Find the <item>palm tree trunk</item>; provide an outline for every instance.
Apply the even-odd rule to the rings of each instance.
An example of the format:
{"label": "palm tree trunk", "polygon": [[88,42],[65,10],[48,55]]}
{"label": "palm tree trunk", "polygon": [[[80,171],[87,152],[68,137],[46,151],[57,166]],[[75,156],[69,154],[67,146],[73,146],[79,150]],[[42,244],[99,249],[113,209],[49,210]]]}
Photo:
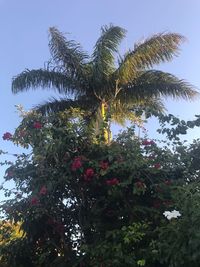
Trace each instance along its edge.
{"label": "palm tree trunk", "polygon": [[108,107],[106,102],[104,100],[101,104],[101,114],[103,122],[103,136],[106,144],[109,144],[111,140],[111,136],[112,134],[110,130],[110,125],[107,120],[108,120],[108,115],[106,111],[107,109],[108,111]]}

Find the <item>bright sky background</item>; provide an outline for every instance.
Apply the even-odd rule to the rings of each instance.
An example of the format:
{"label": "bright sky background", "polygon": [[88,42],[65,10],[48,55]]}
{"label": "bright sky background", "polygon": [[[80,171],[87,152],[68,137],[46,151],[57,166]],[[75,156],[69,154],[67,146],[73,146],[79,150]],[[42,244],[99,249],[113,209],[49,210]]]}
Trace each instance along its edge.
{"label": "bright sky background", "polygon": [[[11,143],[3,141],[1,137],[4,132],[8,131],[12,133],[19,123],[20,120],[16,112],[15,104],[22,104],[26,110],[52,96],[52,92],[39,90],[34,92],[22,93],[16,95],[12,95],[11,90],[11,78],[26,69],[35,69],[43,67],[45,62],[50,58],[48,47],[48,27],[55,26],[63,32],[70,33],[69,37],[81,43],[82,47],[90,53],[100,33],[101,26],[111,23],[123,27],[128,31],[127,36],[122,45],[122,51],[133,47],[134,42],[158,32],[168,31],[180,33],[189,39],[182,47],[181,55],[173,61],[157,68],[167,71],[179,77],[187,80],[191,83],[200,88],[200,34],[199,30],[200,24],[200,0],[194,0],[84,0],[27,0],[0,0],[0,111],[0,149],[8,151],[12,153],[15,149]],[[190,119],[194,118],[194,114],[200,114],[200,100],[190,103],[182,101],[165,101],[169,112],[179,116],[184,119]],[[191,139],[198,136],[200,130],[195,130],[187,137]],[[149,127],[150,133],[155,127],[153,121]],[[3,172],[3,167],[0,171],[0,177]]]}

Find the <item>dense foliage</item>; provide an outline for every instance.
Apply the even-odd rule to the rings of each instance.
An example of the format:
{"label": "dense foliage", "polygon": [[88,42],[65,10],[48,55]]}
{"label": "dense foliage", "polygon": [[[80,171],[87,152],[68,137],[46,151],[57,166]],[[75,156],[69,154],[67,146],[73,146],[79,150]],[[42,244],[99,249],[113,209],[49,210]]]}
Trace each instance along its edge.
{"label": "dense foliage", "polygon": [[[173,146],[168,143],[159,143],[149,139],[136,137],[133,127],[119,135],[110,145],[106,145],[102,142],[94,143],[83,123],[81,116],[77,117],[77,113],[73,118],[71,113],[65,112],[58,115],[45,117],[33,112],[25,116],[14,134],[5,133],[3,139],[29,149],[30,153],[17,155],[14,163],[10,162],[5,175],[5,182],[12,180],[15,184],[15,190],[3,189],[10,198],[1,205],[5,220],[20,225],[24,234],[19,238],[11,238],[9,242],[0,245],[1,261],[13,267],[42,266],[73,267],[107,267],[111,266],[124,267],[144,266],[151,267],[176,267],[197,266],[200,259],[199,249],[199,191],[198,187],[199,173],[198,155],[200,147],[198,141],[188,147],[183,145],[180,140],[174,141]],[[181,216],[167,219],[162,213],[174,211],[179,211]]]}

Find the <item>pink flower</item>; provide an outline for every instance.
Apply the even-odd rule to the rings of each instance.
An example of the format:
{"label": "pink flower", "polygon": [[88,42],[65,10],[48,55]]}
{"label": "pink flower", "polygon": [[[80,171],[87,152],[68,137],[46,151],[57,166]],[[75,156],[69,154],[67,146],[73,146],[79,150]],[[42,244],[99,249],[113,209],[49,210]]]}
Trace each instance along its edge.
{"label": "pink flower", "polygon": [[119,180],[116,178],[112,178],[114,179],[110,179],[106,181],[107,186],[108,185],[112,185],[111,186],[119,184]]}
{"label": "pink flower", "polygon": [[152,140],[148,141],[150,140],[143,140],[142,143],[142,145],[148,146],[149,145],[154,145],[156,143]]}
{"label": "pink flower", "polygon": [[38,205],[39,201],[37,197],[32,197],[31,201],[31,205]]}
{"label": "pink flower", "polygon": [[12,136],[13,135],[9,132],[5,132],[7,133],[4,133],[3,137],[2,135],[3,140],[11,140]]}
{"label": "pink flower", "polygon": [[100,167],[102,170],[106,170],[109,166],[109,163],[106,161],[101,161],[100,163]]}
{"label": "pink flower", "polygon": [[154,168],[156,169],[160,169],[161,168],[161,164],[160,163],[156,163],[155,165],[154,163]]}
{"label": "pink flower", "polygon": [[87,181],[91,181],[92,177],[93,179],[94,174],[94,170],[91,168],[87,168],[89,169],[86,169],[84,176],[84,180]]}
{"label": "pink flower", "polygon": [[33,127],[36,129],[41,129],[42,128],[42,124],[39,122],[34,122]]}
{"label": "pink flower", "polygon": [[78,157],[74,158],[74,159],[72,163],[71,168],[72,171],[76,171],[76,170],[81,168],[82,166],[82,162],[81,157]]}
{"label": "pink flower", "polygon": [[42,187],[39,192],[39,195],[46,195],[47,194],[47,190],[46,186],[42,186]]}

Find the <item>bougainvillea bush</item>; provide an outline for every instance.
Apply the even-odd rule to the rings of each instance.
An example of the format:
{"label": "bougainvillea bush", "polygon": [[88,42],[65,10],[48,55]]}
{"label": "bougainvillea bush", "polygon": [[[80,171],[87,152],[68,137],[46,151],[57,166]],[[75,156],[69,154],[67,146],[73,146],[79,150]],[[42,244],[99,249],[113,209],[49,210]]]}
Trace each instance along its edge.
{"label": "bougainvillea bush", "polygon": [[[138,138],[135,134],[133,127],[122,133],[112,141],[110,145],[105,145],[101,140],[94,142],[92,135],[82,121],[81,116],[74,118],[67,112],[51,117],[45,117],[31,111],[23,119],[20,125],[13,134],[7,133],[3,136],[4,142],[10,141],[25,148],[29,148],[28,152],[16,156],[16,162],[6,162],[9,164],[4,177],[5,182],[12,180],[15,184],[15,189],[10,190],[3,188],[5,195],[10,197],[4,201],[1,208],[4,220],[21,225],[24,235],[0,246],[1,261],[13,267],[41,266],[74,267],[128,267],[141,266],[154,267],[159,266],[168,267],[171,263],[169,254],[172,235],[167,234],[170,230],[172,223],[177,224],[182,221],[183,213],[175,197],[177,188],[187,186],[199,173],[188,168],[189,164],[187,148],[181,145],[171,148],[167,145],[161,145],[147,138]],[[164,215],[166,211],[177,211],[182,215],[178,218],[173,217],[174,212],[169,219]],[[167,235],[169,239],[163,252],[163,242]]]}

